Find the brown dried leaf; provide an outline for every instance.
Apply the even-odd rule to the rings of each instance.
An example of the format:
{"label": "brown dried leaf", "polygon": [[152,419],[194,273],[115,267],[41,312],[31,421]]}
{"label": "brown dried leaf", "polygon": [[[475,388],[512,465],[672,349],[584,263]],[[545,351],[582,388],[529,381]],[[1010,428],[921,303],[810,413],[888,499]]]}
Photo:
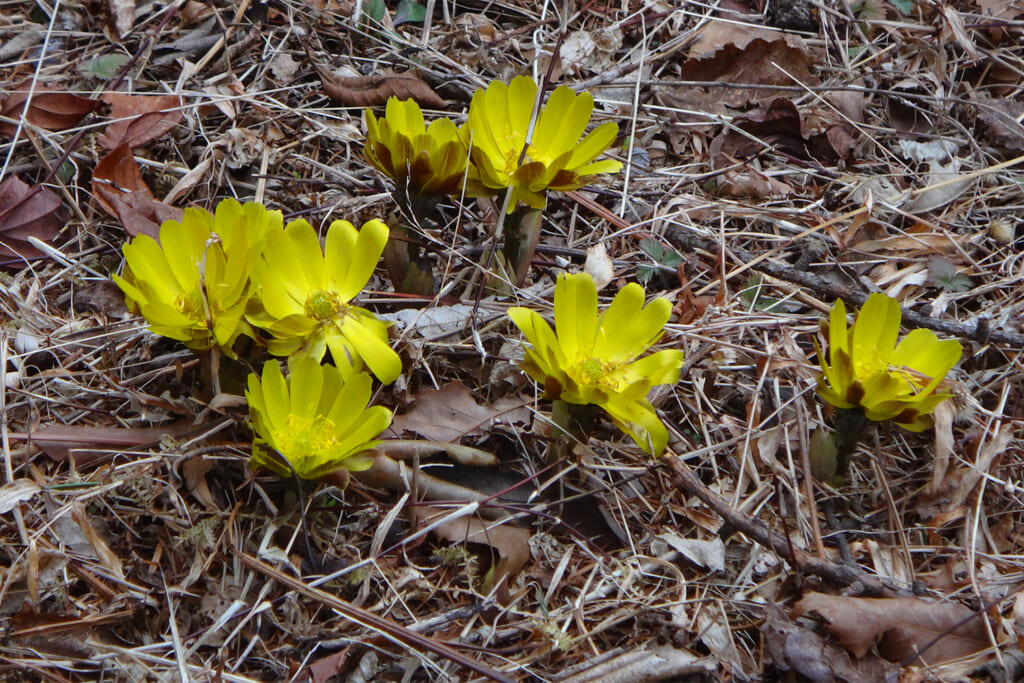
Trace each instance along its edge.
{"label": "brown dried leaf", "polygon": [[122,38],[131,32],[135,21],[136,5],[135,0],[109,0],[110,12],[113,17],[116,30],[119,38]]}
{"label": "brown dried leaf", "polygon": [[332,99],[341,104],[354,107],[370,107],[382,105],[392,96],[402,99],[415,99],[421,106],[437,109],[443,109],[448,105],[427,83],[415,76],[408,74],[374,74],[366,76],[339,76],[315,61],[311,54],[307,50],[307,56],[321,78],[325,93]]}
{"label": "brown dried leaf", "polygon": [[869,657],[853,660],[847,651],[826,641],[816,633],[792,622],[776,604],[768,601],[766,619],[762,630],[767,651],[774,665],[782,671],[793,671],[807,678],[813,683],[829,683],[833,682],[858,683],[862,681],[894,682],[898,679],[899,668],[876,657]]}
{"label": "brown dried leaf", "polygon": [[5,514],[15,508],[22,502],[30,499],[36,495],[41,489],[40,485],[31,479],[21,478],[0,486],[0,514]]}
{"label": "brown dried leaf", "polygon": [[194,457],[185,461],[182,466],[182,471],[188,491],[200,501],[207,509],[216,511],[220,509],[213,497],[206,479],[206,474],[213,468],[213,462],[201,457]]}
{"label": "brown dried leaf", "polygon": [[205,428],[195,426],[192,420],[186,419],[160,427],[144,428],[94,427],[71,425],[49,425],[29,435],[12,433],[11,438],[30,439],[32,443],[55,461],[67,462],[73,454],[76,463],[80,466],[109,456],[111,452],[121,452],[159,442],[164,437],[177,438]]}
{"label": "brown dried leaf", "polygon": [[[829,163],[840,157],[840,152],[851,155],[853,143],[849,131],[832,135],[825,133],[810,133],[806,122],[793,102],[784,98],[775,98],[767,107],[752,112],[734,121],[734,127],[724,132],[713,140],[710,149],[713,165],[717,168],[724,168],[735,160],[750,157],[762,151],[769,146],[799,158],[810,158]],[[832,128],[845,128],[845,123]],[[839,148],[833,147],[833,137]],[[752,141],[751,136],[759,139]],[[746,135],[738,131],[746,131]]]}
{"label": "brown dried leaf", "polygon": [[100,143],[110,149],[125,145],[132,147],[140,146],[169,132],[183,119],[181,99],[175,95],[136,95],[121,93],[106,93],[102,99],[113,107],[110,116],[113,120],[107,127],[105,133],[98,138]]}
{"label": "brown dried leaf", "polygon": [[[923,653],[923,659],[932,666],[974,654],[991,646],[983,614],[959,624],[974,612],[959,604],[948,602],[930,602],[917,598],[858,598],[809,592],[795,605],[794,612],[798,615],[813,611],[825,619],[828,629],[837,636],[844,647],[858,657],[863,657],[876,642],[883,657],[894,662],[902,662],[917,654],[937,636],[944,636]],[[915,663],[922,664],[920,657]]]}
{"label": "brown dried leaf", "polygon": [[[498,560],[492,571],[490,585],[496,585],[503,577],[515,575],[524,567],[531,557],[530,542],[531,533],[528,529],[514,526],[507,523],[484,520],[477,517],[466,516],[447,521],[436,527],[431,531],[440,538],[454,543],[474,543],[491,546],[498,554]],[[429,524],[451,513],[451,509],[426,506],[415,506],[410,508],[410,513],[417,526]]]}
{"label": "brown dried leaf", "polygon": [[309,665],[309,670],[311,683],[327,683],[333,680],[337,680],[335,677],[342,673],[348,658],[349,649],[347,648],[321,658]]}
{"label": "brown dried leaf", "polygon": [[121,145],[103,157],[94,171],[92,185],[95,198],[107,212],[117,218],[130,236],[146,234],[158,240],[160,224],[168,220],[181,220],[184,210],[156,201],[142,177],[141,172],[128,145]]}
{"label": "brown dried leaf", "polygon": [[79,501],[74,501],[71,506],[71,515],[73,520],[80,528],[85,538],[93,549],[101,565],[109,572],[120,579],[124,579],[123,567],[118,557],[93,525],[83,504]]}
{"label": "brown dried leaf", "polygon": [[[0,116],[17,120],[24,115],[28,123],[50,131],[60,131],[73,127],[84,117],[96,107],[96,101],[38,85],[32,95],[32,99],[26,111],[25,103],[28,98],[30,88],[28,83],[22,83],[6,98],[0,104]],[[16,129],[16,123],[0,121],[0,136],[12,136]]]}
{"label": "brown dried leaf", "polygon": [[396,436],[405,431],[417,433],[428,439],[438,441],[455,441],[465,435],[489,431],[499,421],[504,423],[525,422],[529,419],[529,410],[520,399],[509,398],[500,400],[489,406],[480,405],[475,400],[470,389],[460,382],[451,382],[439,390],[425,390],[416,395],[414,408],[394,418],[390,429]]}
{"label": "brown dried leaf", "polygon": [[47,243],[54,238],[65,224],[68,214],[57,195],[47,188],[38,186],[32,188],[13,174],[0,184],[0,259],[33,259],[43,257],[43,253],[28,241],[28,237],[34,237]]}
{"label": "brown dried leaf", "polygon": [[1001,159],[1006,159],[1024,155],[1024,119],[1024,102],[1002,98],[999,99],[979,96],[976,103],[977,125],[985,140],[998,152]]}
{"label": "brown dried leaf", "polygon": [[993,42],[998,43],[1002,38],[1010,33],[1007,23],[1024,16],[1024,4],[1017,0],[975,0],[975,4],[979,7],[984,18],[983,22]]}
{"label": "brown dried leaf", "polygon": [[[728,87],[682,85],[656,88],[656,96],[660,103],[675,109],[702,112],[712,115],[727,113],[731,109],[744,108],[752,104],[763,103],[786,93],[774,88],[745,89],[737,86],[746,84],[762,86],[769,85],[793,86],[798,84],[812,85],[818,82],[811,71],[817,60],[812,50],[794,45],[782,38],[769,41],[762,38],[757,38],[739,46],[733,41],[714,52],[688,61],[682,65],[679,78],[684,81],[728,83]],[[709,116],[697,117],[676,112],[676,117],[685,120],[708,121]]]}

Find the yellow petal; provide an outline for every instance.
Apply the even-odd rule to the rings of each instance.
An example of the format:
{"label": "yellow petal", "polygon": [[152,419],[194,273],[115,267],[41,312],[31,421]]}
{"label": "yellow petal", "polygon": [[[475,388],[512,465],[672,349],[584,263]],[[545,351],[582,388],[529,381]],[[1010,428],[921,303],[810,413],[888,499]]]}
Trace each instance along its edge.
{"label": "yellow petal", "polygon": [[592,277],[585,273],[561,275],[556,284],[554,298],[555,332],[565,356],[570,359],[579,354],[589,354],[593,348],[597,329],[597,291]]}

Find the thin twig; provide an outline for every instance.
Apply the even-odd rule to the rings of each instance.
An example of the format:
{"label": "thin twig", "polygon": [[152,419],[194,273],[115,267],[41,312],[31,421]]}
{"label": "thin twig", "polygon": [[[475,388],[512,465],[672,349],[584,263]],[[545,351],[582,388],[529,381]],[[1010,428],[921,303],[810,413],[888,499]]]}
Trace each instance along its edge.
{"label": "thin twig", "polygon": [[890,597],[910,594],[909,590],[890,585],[883,580],[868,574],[859,568],[847,566],[822,558],[815,557],[798,548],[793,547],[783,535],[773,531],[758,519],[746,515],[732,508],[727,501],[704,485],[687,465],[676,456],[667,455],[662,458],[673,472],[675,485],[686,493],[695,496],[705,503],[728,523],[756,542],[790,561],[796,568],[805,573],[815,575],[845,586],[859,585],[864,594]]}

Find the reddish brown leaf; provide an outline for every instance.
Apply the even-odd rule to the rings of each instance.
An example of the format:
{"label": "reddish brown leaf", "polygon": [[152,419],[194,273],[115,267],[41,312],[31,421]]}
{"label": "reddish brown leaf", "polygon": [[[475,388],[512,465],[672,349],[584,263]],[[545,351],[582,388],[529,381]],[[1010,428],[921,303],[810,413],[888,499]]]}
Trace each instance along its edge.
{"label": "reddish brown leaf", "polygon": [[175,95],[136,95],[120,93],[108,93],[101,98],[112,106],[110,118],[114,119],[107,127],[105,133],[99,137],[100,143],[111,149],[124,145],[135,147],[142,145],[171,131],[183,118],[180,98]]}
{"label": "reddish brown leaf", "polygon": [[[935,665],[975,654],[991,646],[983,615],[964,621],[974,613],[964,606],[949,602],[930,602],[917,598],[859,598],[813,593],[808,593],[794,607],[796,615],[814,611],[825,619],[829,630],[837,636],[844,647],[858,657],[864,656],[877,641],[882,657],[895,662],[902,662],[921,652],[923,657],[914,661],[921,666],[921,658],[930,665]],[[923,648],[939,635],[944,636],[924,652]]]}
{"label": "reddish brown leaf", "polygon": [[332,680],[341,673],[344,668],[348,658],[349,649],[347,648],[321,658],[309,665],[311,683],[326,683]]}
{"label": "reddish brown leaf", "polygon": [[13,175],[0,184],[0,260],[40,258],[44,254],[27,240],[33,237],[47,243],[56,236],[68,218],[67,210],[62,206],[60,198],[52,191],[43,187],[32,188]]}
{"label": "reddish brown leaf", "polygon": [[181,209],[164,204],[155,199],[143,179],[140,170],[128,145],[121,145],[104,156],[97,165],[93,175],[93,191],[97,200],[106,211],[117,218],[130,236],[147,234],[158,240],[160,224],[168,220],[180,220],[184,213]]}
{"label": "reddish brown leaf", "polygon": [[[95,101],[64,92],[53,90],[41,85],[36,87],[26,112],[25,106],[30,90],[28,83],[23,83],[0,103],[0,116],[17,120],[24,115],[28,123],[47,130],[56,131],[65,130],[74,126],[96,106]],[[16,129],[16,123],[0,121],[0,136],[12,136]]]}
{"label": "reddish brown leaf", "polygon": [[73,455],[77,464],[81,466],[109,456],[113,452],[119,452],[156,443],[166,436],[180,437],[209,427],[196,427],[191,420],[186,419],[160,427],[145,428],[96,427],[69,425],[49,425],[29,435],[12,433],[11,438],[22,440],[29,440],[55,461],[66,462]]}

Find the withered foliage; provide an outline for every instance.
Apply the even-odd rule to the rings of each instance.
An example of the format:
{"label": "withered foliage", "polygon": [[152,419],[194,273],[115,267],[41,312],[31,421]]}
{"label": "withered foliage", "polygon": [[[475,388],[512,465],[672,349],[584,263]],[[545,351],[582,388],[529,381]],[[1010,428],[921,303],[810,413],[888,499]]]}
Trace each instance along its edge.
{"label": "withered foliage", "polygon": [[[1012,678],[1024,617],[1024,448],[1024,275],[1021,165],[1022,10],[1007,0],[848,2],[594,3],[576,5],[341,2],[36,3],[13,1],[0,12],[0,439],[0,628],[0,679],[31,680],[556,680],[937,680]],[[398,415],[371,471],[304,487],[251,469],[244,379],[267,358],[256,342],[221,363],[221,395],[209,395],[209,368],[180,344],[152,336],[110,285],[124,242],[197,205],[211,209],[225,196],[258,201],[316,225],[381,217],[395,227],[389,269],[380,268],[359,302],[388,318],[406,372],[374,397]],[[549,197],[538,247],[520,288],[509,283],[494,252],[500,202],[449,199],[410,217],[398,212],[391,187],[363,161],[362,111],[397,95],[461,123],[475,88],[525,73],[594,94],[597,122],[617,121],[621,135],[611,152],[630,169],[609,183]],[[630,280],[673,302],[673,318],[659,347],[686,351],[682,380],[649,396],[670,431],[669,460],[651,461],[598,412],[587,416],[589,440],[556,449],[550,404],[516,367],[521,342],[504,311],[521,304],[549,313],[555,276],[580,269],[600,245],[607,300]],[[876,290],[900,300],[904,323],[958,336],[966,349],[932,429],[916,435],[885,424],[870,426],[841,485],[809,478],[811,433],[835,425],[815,390],[823,318],[838,295],[855,305]]]}

